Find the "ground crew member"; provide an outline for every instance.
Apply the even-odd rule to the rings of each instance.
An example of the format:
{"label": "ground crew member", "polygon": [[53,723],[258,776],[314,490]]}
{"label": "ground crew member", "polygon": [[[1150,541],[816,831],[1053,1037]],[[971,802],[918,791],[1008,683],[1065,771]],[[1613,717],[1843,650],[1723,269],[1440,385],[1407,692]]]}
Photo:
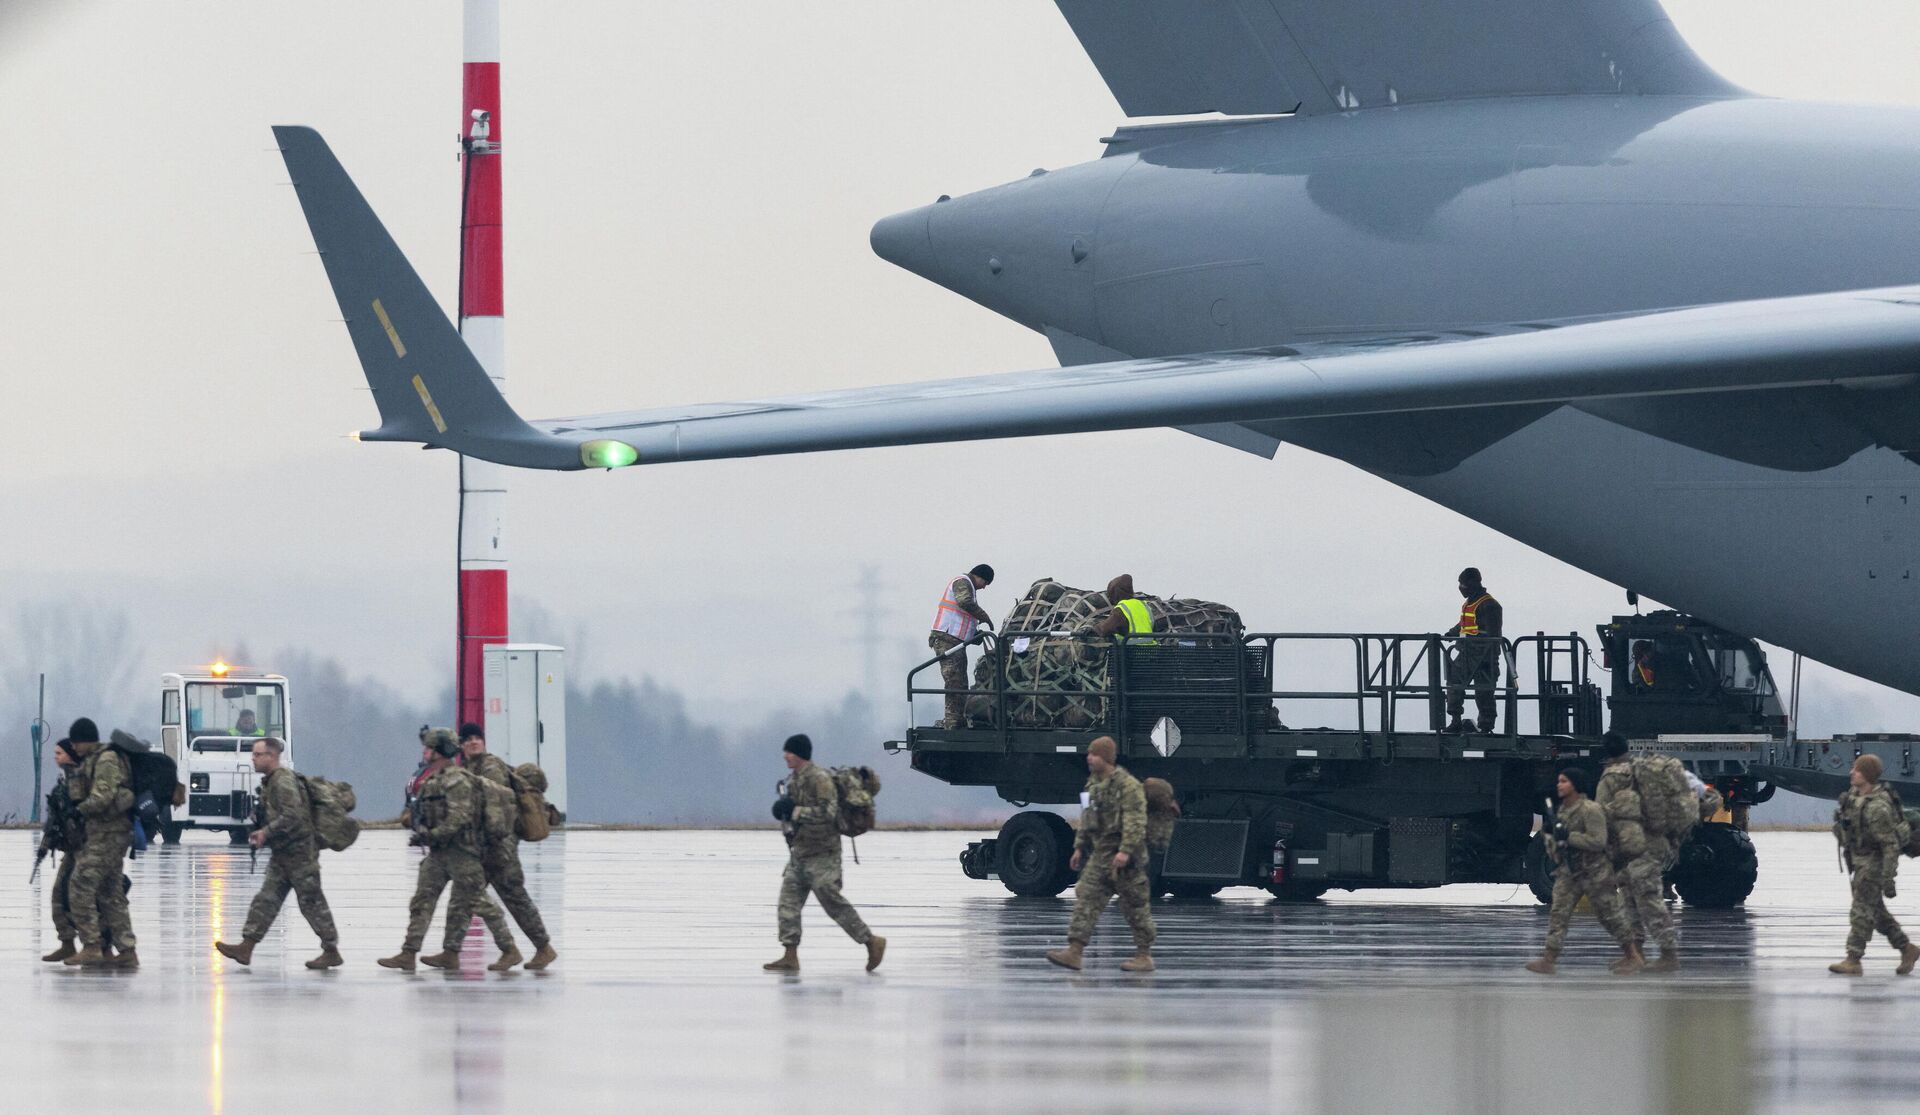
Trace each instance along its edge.
{"label": "ground crew member", "polygon": [[1580,768],[1569,767],[1559,774],[1556,784],[1559,805],[1548,847],[1557,866],[1550,909],[1549,929],[1542,956],[1526,964],[1527,970],[1540,974],[1553,974],[1578,900],[1586,896],[1603,926],[1622,948],[1623,957],[1611,967],[1616,974],[1630,974],[1644,967],[1644,960],[1634,942],[1613,882],[1613,869],[1608,853],[1608,825],[1606,815],[1587,795],[1592,776]]}
{"label": "ground crew member", "polygon": [[1098,636],[1149,636],[1153,629],[1153,617],[1146,603],[1137,596],[1131,574],[1123,574],[1111,579],[1104,593],[1113,609],[1094,624],[1094,631]]}
{"label": "ground crew member", "polygon": [[255,740],[251,749],[253,770],[262,775],[259,792],[262,825],[248,836],[250,846],[269,848],[270,858],[265,878],[251,904],[239,945],[215,941],[216,951],[243,965],[250,965],[252,954],[280,911],[289,892],[296,894],[300,910],[322,944],[321,954],[305,963],[308,969],[322,970],[342,965],[337,930],[321,885],[318,848],[312,822],[312,803],[307,788],[297,774],[281,765],[285,743],[272,736]]}
{"label": "ground crew member", "polygon": [[[487,882],[499,896],[500,901],[536,948],[536,955],[526,965],[529,970],[542,970],[557,959],[541,915],[526,888],[524,873],[517,851],[518,838],[510,835],[499,841],[489,839],[482,860]],[[483,727],[474,723],[466,723],[461,728],[462,765],[476,775],[504,785],[518,793],[517,779],[505,761],[487,751]],[[509,945],[500,958],[487,968],[492,971],[507,971],[522,962],[518,949]]]}
{"label": "ground crew member", "polygon": [[1647,640],[1635,641],[1632,647],[1632,668],[1629,680],[1632,685],[1642,688],[1651,689],[1655,687],[1656,679],[1653,656],[1653,643]]}
{"label": "ground crew member", "polygon": [[1643,802],[1636,785],[1626,737],[1616,732],[1607,732],[1603,738],[1604,768],[1593,799],[1606,815],[1609,855],[1614,868],[1614,884],[1620,895],[1632,938],[1639,948],[1649,939],[1660,945],[1659,959],[1646,965],[1647,972],[1671,972],[1678,969],[1677,941],[1671,914],[1663,899],[1663,877],[1675,854],[1668,838],[1645,830]]}
{"label": "ground crew member", "polygon": [[1886,899],[1896,896],[1895,878],[1902,849],[1896,829],[1900,819],[1894,798],[1880,783],[1884,762],[1875,754],[1864,754],[1855,760],[1850,776],[1850,789],[1841,794],[1833,828],[1847,867],[1852,874],[1850,924],[1845,959],[1828,967],[1833,973],[1856,976],[1863,974],[1861,959],[1875,931],[1883,934],[1902,955],[1895,973],[1909,975],[1920,958],[1920,945],[1914,944],[1886,907]]}
{"label": "ground crew member", "polygon": [[235,723],[228,734],[238,736],[264,736],[264,731],[258,726],[254,710],[250,708],[243,708],[239,712]]}
{"label": "ground crew member", "polygon": [[992,619],[977,602],[976,592],[992,583],[995,573],[990,565],[978,564],[967,573],[954,578],[948,583],[937,609],[928,643],[939,657],[945,694],[944,716],[938,727],[951,729],[965,724],[965,707],[969,685],[965,647],[980,626],[992,627]]}
{"label": "ground crew member", "polygon": [[838,825],[838,793],[828,772],[811,762],[812,745],[808,735],[791,735],[783,746],[783,757],[790,772],[782,795],[773,805],[773,816],[781,822],[791,850],[779,894],[777,919],[779,940],[785,950],[782,957],[762,966],[768,971],[799,971],[797,950],[801,939],[801,911],[808,894],[814,895],[823,910],[856,942],[867,948],[866,970],[871,972],[881,964],[887,940],[872,933],[855,908],[842,895],[841,835]]}
{"label": "ground crew member", "polygon": [[[422,785],[410,844],[426,846],[427,852],[418,871],[416,889],[409,905],[409,921],[402,949],[397,955],[377,960],[381,966],[406,971],[415,971],[417,961],[438,968],[455,968],[468,923],[484,897],[486,881],[481,856],[477,786],[472,773],[452,763],[460,747],[451,729],[437,728],[427,732],[424,739],[432,755],[427,778]],[[449,900],[442,952],[418,958],[440,894],[450,881],[453,889]],[[504,954],[518,953],[503,923],[494,934]]]}
{"label": "ground crew member", "polygon": [[1460,573],[1457,587],[1465,602],[1461,609],[1459,621],[1446,632],[1446,637],[1457,639],[1447,662],[1447,710],[1450,720],[1445,730],[1454,734],[1468,731],[1463,718],[1466,686],[1474,685],[1478,732],[1491,734],[1496,724],[1496,687],[1500,679],[1503,615],[1501,605],[1483,588],[1480,570],[1469,566]]}
{"label": "ground crew member", "polygon": [[1075,904],[1069,928],[1067,949],[1047,952],[1049,962],[1078,971],[1082,968],[1084,950],[1109,899],[1116,895],[1134,936],[1135,954],[1119,966],[1126,972],[1150,972],[1156,968],[1149,952],[1157,934],[1149,907],[1148,854],[1146,845],[1147,799],[1141,784],[1117,762],[1117,746],[1112,737],[1100,736],[1089,745],[1086,760],[1090,775],[1084,792],[1085,805],[1069,866],[1081,873],[1075,889]]}
{"label": "ground crew member", "polygon": [[[85,836],[68,885],[68,909],[83,949],[63,962],[73,966],[107,966],[132,969],[139,965],[123,879],[123,862],[132,842],[130,771],[124,756],[101,745],[95,722],[83,717],[74,722],[68,736],[80,763],[67,779],[70,799],[85,825]],[[109,939],[121,952],[110,958],[102,951]]]}

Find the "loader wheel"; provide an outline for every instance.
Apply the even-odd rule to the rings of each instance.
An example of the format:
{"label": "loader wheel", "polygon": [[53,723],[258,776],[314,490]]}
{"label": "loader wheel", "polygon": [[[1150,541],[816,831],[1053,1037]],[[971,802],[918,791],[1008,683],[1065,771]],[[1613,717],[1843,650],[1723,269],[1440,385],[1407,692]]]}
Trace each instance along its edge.
{"label": "loader wheel", "polygon": [[1073,838],[1072,829],[1063,818],[1049,812],[1030,810],[1016,814],[1003,825],[995,844],[997,871],[1002,882],[1012,894],[1029,897],[1057,895],[1073,881],[1074,874],[1068,866]]}
{"label": "loader wheel", "polygon": [[1225,887],[1221,884],[1183,880],[1166,880],[1161,884],[1166,894],[1174,899],[1185,900],[1204,900],[1213,898]]}
{"label": "loader wheel", "polygon": [[1730,824],[1709,822],[1698,825],[1681,849],[1676,865],[1667,877],[1686,904],[1706,908],[1728,908],[1739,905],[1749,896],[1757,880],[1757,853],[1748,834]]}
{"label": "loader wheel", "polygon": [[1325,884],[1295,882],[1291,881],[1277,886],[1269,883],[1265,888],[1276,900],[1286,902],[1309,902],[1319,900],[1330,888]]}
{"label": "loader wheel", "polygon": [[1523,858],[1523,868],[1524,880],[1537,901],[1542,904],[1550,904],[1552,900],[1554,865],[1548,853],[1546,832],[1537,833],[1526,849]]}

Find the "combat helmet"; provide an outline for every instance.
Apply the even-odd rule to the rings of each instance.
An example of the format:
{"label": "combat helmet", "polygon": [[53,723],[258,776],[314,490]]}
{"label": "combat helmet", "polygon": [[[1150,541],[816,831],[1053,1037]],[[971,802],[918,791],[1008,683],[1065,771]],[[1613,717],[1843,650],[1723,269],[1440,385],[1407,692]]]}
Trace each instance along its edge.
{"label": "combat helmet", "polygon": [[457,755],[460,750],[459,742],[451,728],[425,728],[420,737],[422,744],[442,756],[449,757]]}

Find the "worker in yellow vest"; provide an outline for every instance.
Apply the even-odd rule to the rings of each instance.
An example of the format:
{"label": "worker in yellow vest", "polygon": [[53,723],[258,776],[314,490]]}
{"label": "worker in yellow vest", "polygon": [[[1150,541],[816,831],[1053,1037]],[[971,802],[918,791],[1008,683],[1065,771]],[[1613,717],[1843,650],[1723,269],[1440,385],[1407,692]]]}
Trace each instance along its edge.
{"label": "worker in yellow vest", "polygon": [[990,565],[978,564],[967,573],[953,578],[948,582],[935,615],[928,644],[939,657],[945,695],[944,717],[937,727],[948,729],[964,727],[967,695],[969,685],[965,645],[975,637],[980,626],[992,627],[992,620],[977,601],[976,592],[992,583],[995,573]]}
{"label": "worker in yellow vest", "polygon": [[1480,571],[1472,566],[1461,571],[1457,588],[1464,599],[1459,620],[1445,635],[1455,640],[1447,664],[1447,732],[1463,733],[1469,730],[1463,719],[1466,686],[1473,685],[1479,733],[1492,733],[1496,723],[1496,688],[1500,679],[1503,616],[1501,605],[1484,588]]}
{"label": "worker in yellow vest", "polygon": [[1132,636],[1136,645],[1148,641],[1137,637],[1152,634],[1153,616],[1146,603],[1136,595],[1131,574],[1122,574],[1109,581],[1105,594],[1113,609],[1095,623],[1094,631],[1101,636]]}

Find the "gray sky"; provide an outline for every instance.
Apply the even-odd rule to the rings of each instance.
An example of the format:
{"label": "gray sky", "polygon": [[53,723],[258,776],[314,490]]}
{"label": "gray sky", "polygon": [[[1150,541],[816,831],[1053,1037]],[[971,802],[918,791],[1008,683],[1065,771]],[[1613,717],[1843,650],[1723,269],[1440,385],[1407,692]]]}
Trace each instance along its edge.
{"label": "gray sky", "polygon": [[[153,0],[26,5],[0,0],[0,103],[8,106],[0,171],[0,300],[5,331],[0,496],[14,543],[0,551],[0,607],[78,593],[129,608],[151,657],[145,675],[231,647],[313,647],[423,696],[445,684],[452,633],[453,458],[343,440],[375,415],[269,132],[271,123],[311,123],[324,133],[433,288],[450,304],[456,255],[459,4]],[[512,401],[533,416],[1050,366],[1042,339],[873,257],[866,234],[879,215],[1091,157],[1121,114],[1050,2],[847,0],[832,5],[504,1],[508,374]],[[651,675],[688,691],[713,718],[745,715],[815,689],[834,695],[861,680],[849,615],[860,565],[880,566],[896,664],[920,645],[943,577],[982,559],[1002,570],[986,601],[996,613],[1040,575],[1096,586],[1124,568],[1148,591],[1221,599],[1261,629],[1423,629],[1451,623],[1453,573],[1468,562],[1485,568],[1515,630],[1588,630],[1620,605],[1618,590],[1355,470],[1289,447],[1272,463],[1165,430],[579,474],[518,474],[510,522],[516,595],[538,601],[552,620],[516,636],[575,642],[591,675]],[[1805,98],[1920,103],[1920,5],[1894,0],[1792,7],[1725,0],[1670,0],[1669,11],[1707,61],[1750,89]],[[1809,730],[1911,727],[1920,703],[1827,671],[1812,673]]]}

